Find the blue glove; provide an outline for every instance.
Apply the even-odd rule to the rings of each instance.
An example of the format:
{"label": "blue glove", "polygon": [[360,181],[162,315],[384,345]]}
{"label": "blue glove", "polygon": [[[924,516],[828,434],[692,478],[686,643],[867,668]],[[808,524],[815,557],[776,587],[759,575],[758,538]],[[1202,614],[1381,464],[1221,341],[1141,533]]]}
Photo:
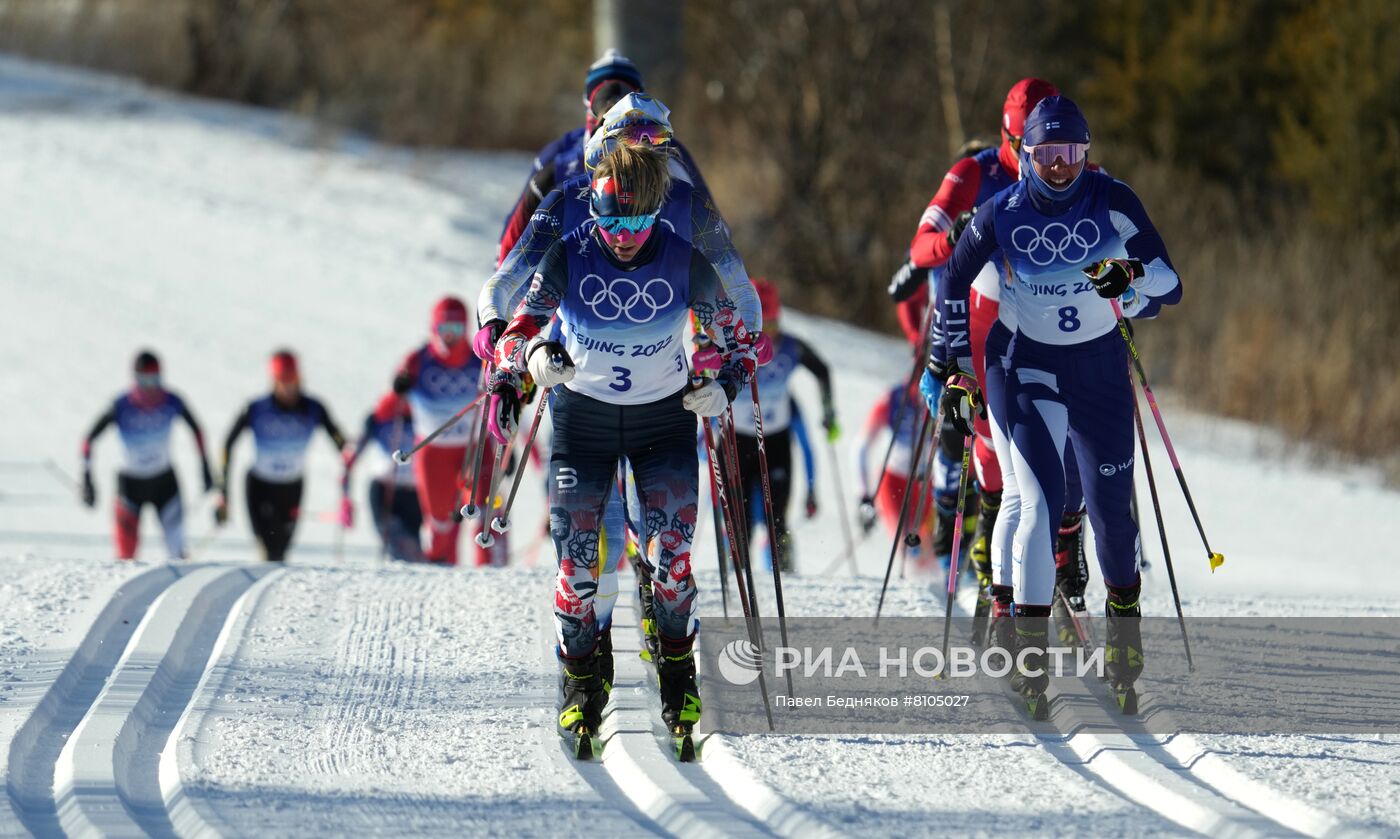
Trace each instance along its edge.
{"label": "blue glove", "polygon": [[926,368],[923,373],[919,385],[919,391],[930,413],[936,415],[943,388],[943,382],[930,370]]}

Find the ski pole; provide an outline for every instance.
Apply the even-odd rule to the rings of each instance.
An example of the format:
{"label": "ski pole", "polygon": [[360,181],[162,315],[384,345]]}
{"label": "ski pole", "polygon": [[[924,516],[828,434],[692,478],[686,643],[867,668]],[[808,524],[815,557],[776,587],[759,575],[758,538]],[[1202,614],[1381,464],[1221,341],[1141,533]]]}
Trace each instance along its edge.
{"label": "ski pole", "polygon": [[492,518],[490,529],[502,534],[507,533],[511,528],[509,516],[522,480],[529,454],[532,449],[544,412],[548,394],[540,393],[536,396],[540,401],[536,408],[534,417],[526,441],[524,454],[513,479],[511,489],[500,513]]}
{"label": "ski pole", "polygon": [[1212,573],[1226,560],[1223,554],[1212,551],[1181,466],[1163,420],[1159,406],[1150,387],[1138,352],[1117,299],[1112,299],[1110,303],[1117,318],[1119,330],[1128,347],[1132,365],[1135,370],[1174,469],[1175,473],[1208,556],[1208,560]]}
{"label": "ski pole", "polygon": [[439,436],[455,425],[469,412],[479,404],[487,394],[483,393],[470,403],[459,411],[406,452],[400,449],[393,452],[392,459],[399,464],[407,464],[416,453],[431,443]]}
{"label": "ski pole", "polygon": [[722,513],[718,494],[715,485],[715,477],[712,469],[716,457],[709,431],[709,423],[705,420],[701,420],[705,427],[707,463],[709,473],[711,507],[719,572],[721,583],[721,594],[724,619],[729,619],[728,585],[728,574],[725,560],[726,548],[724,543]]}
{"label": "ski pole", "polygon": [[[483,468],[489,461],[489,424],[485,415],[489,405],[489,401],[482,405],[473,473],[470,483],[470,494],[460,511],[463,519],[471,519],[476,517],[480,511],[476,501],[480,493]],[[491,368],[487,365],[482,368],[481,385],[484,392]]]}
{"label": "ski pole", "polygon": [[[733,506],[727,494],[717,446],[714,438],[713,427],[709,418],[702,418],[701,422],[705,427],[707,446],[710,455],[711,475],[725,513],[723,517],[730,548],[730,557],[734,564],[736,583],[750,641],[759,649],[761,659],[763,649],[761,624],[758,619],[756,605],[748,596],[743,575],[740,569],[742,552],[736,531],[742,520],[736,521],[732,513]],[[775,730],[765,677],[760,667],[758,681],[765,713],[770,730]]]}
{"label": "ski pole", "polygon": [[[920,370],[929,354],[932,336],[930,329],[932,319],[933,303],[932,299],[921,320],[921,330],[922,340],[918,350],[914,357],[912,367],[906,382],[906,393],[913,388],[920,374]],[[878,480],[869,497],[877,497],[885,479],[898,434],[892,436],[882,460]],[[891,429],[899,429],[905,410],[909,405],[911,400],[905,398],[896,409]]]}
{"label": "ski pole", "polygon": [[78,481],[74,479],[51,458],[46,458],[43,462],[44,468],[54,477],[81,496],[82,492],[82,486]]}
{"label": "ski pole", "polygon": [[[762,412],[757,377],[753,376],[750,382],[755,428],[755,439],[758,451],[761,482],[765,514],[770,532],[771,562],[781,642],[785,648],[790,648],[788,637],[780,567],[787,547],[784,543],[785,533],[777,532],[777,520],[774,509],[766,451]],[[790,668],[785,672],[789,696],[794,696],[791,672]]]}
{"label": "ski pole", "polygon": [[840,475],[839,460],[834,441],[828,438],[827,442],[838,503],[838,513],[842,526],[843,537],[845,545],[845,555],[851,566],[853,576],[859,576],[859,571],[855,556],[855,544],[849,521],[848,510],[845,503],[846,499]]}
{"label": "ski pole", "polygon": [[960,569],[960,554],[966,499],[969,481],[970,454],[973,444],[973,435],[965,435],[964,440],[964,451],[962,457],[962,471],[960,476],[950,561],[947,578],[944,628],[943,626],[942,660],[947,662],[951,626],[952,610]]}
{"label": "ski pole", "polygon": [[[734,524],[736,541],[731,541],[731,546],[737,546],[742,563],[741,571],[747,584],[748,596],[756,625],[759,629],[758,638],[763,641],[757,596],[757,589],[752,570],[752,556],[748,538],[749,524],[744,503],[742,477],[739,466],[736,436],[734,427],[732,406],[728,406],[721,424],[721,443],[724,453],[726,474],[734,489],[730,497],[730,516]],[[766,643],[759,643],[760,649],[766,649]]]}
{"label": "ski pole", "polygon": [[[1134,389],[1133,396],[1134,417],[1137,435],[1148,480],[1149,488],[1170,585],[1188,665],[1188,671],[1194,671],[1194,665],[1181,603],[1162,516],[1159,498],[1148,450],[1145,430]],[[1132,385],[1132,376],[1129,370],[1129,384]]]}
{"label": "ski pole", "polygon": [[[901,543],[901,538],[909,512],[911,498],[917,481],[916,477],[911,471],[910,480],[902,500],[900,516],[897,524],[877,607],[874,623],[878,624],[896,555]],[[922,454],[924,443],[933,420],[931,416],[925,416],[914,449],[914,464]]]}

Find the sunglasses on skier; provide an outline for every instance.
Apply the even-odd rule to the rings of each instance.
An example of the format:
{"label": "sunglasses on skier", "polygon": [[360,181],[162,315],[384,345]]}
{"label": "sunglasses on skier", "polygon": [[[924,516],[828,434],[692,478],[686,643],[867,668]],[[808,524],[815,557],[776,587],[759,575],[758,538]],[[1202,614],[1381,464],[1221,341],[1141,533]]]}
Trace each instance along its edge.
{"label": "sunglasses on skier", "polygon": [[1026,149],[1035,163],[1046,166],[1051,165],[1058,159],[1062,159],[1067,165],[1074,165],[1086,159],[1089,143],[1043,143],[1036,146],[1028,146]]}
{"label": "sunglasses on skier", "polygon": [[466,332],[466,326],[464,323],[448,321],[441,323],[437,326],[437,332],[439,336],[446,340],[463,338]]}
{"label": "sunglasses on skier", "polygon": [[150,373],[137,373],[135,378],[138,388],[145,389],[157,389],[160,385],[160,374],[155,371]]}
{"label": "sunglasses on skier", "polygon": [[595,223],[604,231],[613,235],[618,235],[625,231],[635,234],[648,229],[654,225],[658,214],[654,212],[649,214],[625,216],[594,216]]}

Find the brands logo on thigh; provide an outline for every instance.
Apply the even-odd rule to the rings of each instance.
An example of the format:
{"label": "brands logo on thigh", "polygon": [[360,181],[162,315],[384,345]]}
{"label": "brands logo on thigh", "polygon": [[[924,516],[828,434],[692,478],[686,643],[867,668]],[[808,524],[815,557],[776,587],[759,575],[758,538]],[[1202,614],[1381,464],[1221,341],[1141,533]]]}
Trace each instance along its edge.
{"label": "brands logo on thigh", "polygon": [[607,281],[595,274],[589,274],[583,278],[579,288],[579,293],[582,300],[596,316],[605,321],[614,321],[622,317],[639,324],[648,322],[674,301],[674,291],[669,283],[661,278],[654,278],[641,283],[630,278],[617,278]]}
{"label": "brands logo on thigh", "polygon": [[1101,242],[1101,233],[1096,223],[1091,219],[1085,218],[1078,221],[1072,226],[1059,222],[1053,222],[1038,230],[1030,225],[1020,225],[1012,231],[1012,245],[1038,266],[1048,266],[1057,259],[1073,264],[1085,261],[1091,250]]}

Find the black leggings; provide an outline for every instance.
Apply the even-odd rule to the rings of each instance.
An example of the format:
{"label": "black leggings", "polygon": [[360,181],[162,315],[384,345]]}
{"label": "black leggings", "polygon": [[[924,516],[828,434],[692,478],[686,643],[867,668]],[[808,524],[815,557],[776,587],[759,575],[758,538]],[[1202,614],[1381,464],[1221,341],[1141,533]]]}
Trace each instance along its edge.
{"label": "black leggings", "polygon": [[266,560],[279,562],[284,560],[293,536],[300,513],[300,502],[303,490],[303,481],[299,479],[289,482],[272,482],[259,479],[249,471],[245,480],[246,497],[250,520],[254,535],[262,546]]}
{"label": "black leggings", "polygon": [[[790,430],[764,434],[773,502],[774,522],[770,523],[770,544],[786,543],[788,536],[787,515],[792,483],[792,450]],[[762,478],[756,437],[736,432],[736,438],[743,493],[743,508],[746,519],[746,534],[751,544],[758,516],[764,514]]]}

